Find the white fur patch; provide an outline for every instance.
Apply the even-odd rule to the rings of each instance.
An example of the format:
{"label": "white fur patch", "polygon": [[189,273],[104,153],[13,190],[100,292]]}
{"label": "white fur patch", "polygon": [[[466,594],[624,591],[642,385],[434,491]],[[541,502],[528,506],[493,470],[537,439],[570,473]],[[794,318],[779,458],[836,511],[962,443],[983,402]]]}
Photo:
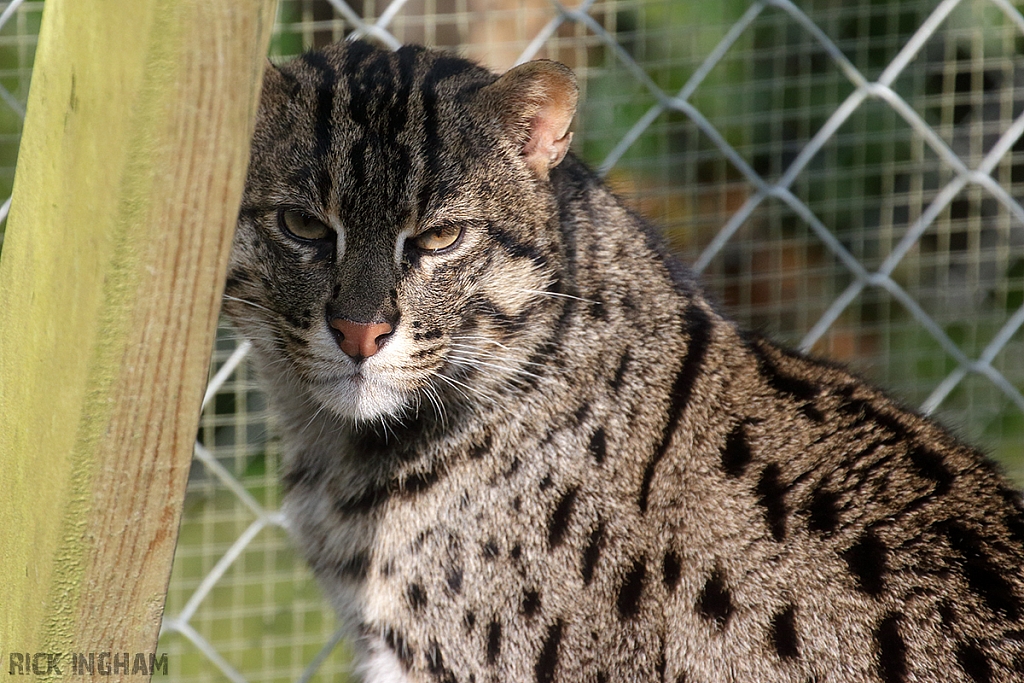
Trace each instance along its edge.
{"label": "white fur patch", "polygon": [[396,265],[400,266],[404,257],[405,245],[407,239],[412,235],[415,230],[415,227],[410,227],[403,230],[399,235],[396,242],[394,257]]}
{"label": "white fur patch", "polygon": [[336,414],[343,417],[349,417],[359,420],[373,420],[383,416],[398,415],[408,402],[406,393],[386,382],[368,376],[369,372],[364,371],[363,377],[341,378],[331,384],[323,384],[313,387],[313,392],[320,401],[327,406]]}
{"label": "white fur patch", "polygon": [[358,666],[357,672],[365,683],[412,683],[403,670],[397,656],[379,641],[371,643],[368,654],[362,663]]}

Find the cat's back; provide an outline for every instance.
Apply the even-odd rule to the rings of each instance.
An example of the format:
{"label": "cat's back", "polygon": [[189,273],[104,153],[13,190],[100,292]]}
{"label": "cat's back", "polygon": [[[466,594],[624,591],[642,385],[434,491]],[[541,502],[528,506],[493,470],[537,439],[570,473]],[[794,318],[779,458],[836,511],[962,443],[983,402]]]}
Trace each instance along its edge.
{"label": "cat's back", "polygon": [[[591,516],[578,540],[584,589],[604,594],[602,614],[587,618],[644,653],[656,680],[717,681],[1014,681],[1024,676],[1024,569],[1024,524],[1019,495],[980,453],[842,368],[790,352],[757,335],[741,331],[709,304],[688,279],[670,278],[677,297],[687,303],[665,317],[607,294],[607,274],[643,268],[620,253],[615,264],[604,269],[604,286],[580,288],[580,296],[603,301],[606,318],[628,321],[627,349],[610,351],[597,381],[575,389],[584,407],[573,429],[593,436],[577,461],[588,465],[578,478],[595,484],[573,488],[575,514]],[[574,227],[585,251],[591,237],[614,242],[602,229],[582,221]],[[600,319],[580,323],[602,340]],[[658,635],[650,639],[633,630],[638,622]],[[629,214],[610,211],[622,231]],[[561,522],[554,504],[548,523]],[[641,237],[645,226],[635,225],[628,232]]]}
{"label": "cat's back", "polygon": [[[1024,580],[1021,565],[1024,531],[1019,496],[981,455],[932,422],[912,412],[840,368],[788,352],[759,337],[740,333],[728,339],[729,369],[713,386],[717,394],[692,425],[676,432],[682,442],[652,479],[648,505],[664,533],[654,565],[659,566],[670,632],[679,634],[680,659],[695,680],[750,680],[1013,681],[1024,677],[1024,631],[1020,626]],[[711,648],[715,657],[699,656]]]}

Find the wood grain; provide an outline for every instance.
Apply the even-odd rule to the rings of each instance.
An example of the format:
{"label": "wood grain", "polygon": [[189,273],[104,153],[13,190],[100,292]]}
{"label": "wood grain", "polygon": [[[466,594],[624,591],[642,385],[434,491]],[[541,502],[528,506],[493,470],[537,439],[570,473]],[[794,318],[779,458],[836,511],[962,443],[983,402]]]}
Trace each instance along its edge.
{"label": "wood grain", "polygon": [[249,143],[276,0],[48,0],[45,7],[0,274],[0,559],[0,670],[7,669],[7,652],[154,652],[161,617],[230,245],[247,164]]}

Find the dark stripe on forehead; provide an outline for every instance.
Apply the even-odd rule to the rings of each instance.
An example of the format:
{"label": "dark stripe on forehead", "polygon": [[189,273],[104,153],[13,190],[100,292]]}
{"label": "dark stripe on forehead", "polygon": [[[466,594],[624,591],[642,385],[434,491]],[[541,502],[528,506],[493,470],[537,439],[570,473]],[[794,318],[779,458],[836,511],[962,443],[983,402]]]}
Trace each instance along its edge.
{"label": "dark stripe on forehead", "polygon": [[[357,41],[347,45],[343,70],[347,80],[349,101],[348,106],[350,117],[357,125],[365,127],[370,126],[369,102],[374,80],[380,80],[382,75],[388,72],[386,54],[377,52],[370,44]],[[363,65],[371,56],[377,56],[371,65]]]}
{"label": "dark stripe on forehead", "polygon": [[374,130],[387,142],[392,142],[405,127],[408,119],[408,103],[415,71],[415,64],[418,50],[414,48],[402,48],[394,55],[387,51],[376,49],[366,43],[356,42],[347,47],[344,69],[348,82],[350,115],[355,125]]}
{"label": "dark stripe on forehead", "polygon": [[397,60],[396,91],[388,128],[385,133],[390,138],[396,138],[407,125],[409,116],[409,101],[415,74],[417,57],[422,50],[416,46],[404,46],[396,52]]}
{"label": "dark stripe on forehead", "polygon": [[386,143],[375,135],[364,135],[353,140],[343,159],[347,162],[347,176],[338,194],[338,206],[342,215],[352,217],[367,225],[373,224],[379,227],[399,228],[406,223],[412,211],[407,193],[408,177],[413,166],[409,146],[399,143]]}
{"label": "dark stripe on forehead", "polygon": [[425,159],[424,177],[430,181],[422,184],[419,195],[419,216],[425,215],[430,201],[435,195],[441,200],[451,186],[437,181],[442,180],[441,159],[444,145],[441,139],[437,110],[437,91],[439,83],[448,78],[476,68],[473,64],[460,58],[448,56],[440,56],[432,64],[420,83],[421,98],[424,114],[424,128],[423,155]]}
{"label": "dark stripe on forehead", "polygon": [[[365,159],[367,152],[367,142],[365,136],[354,142],[349,152],[349,158],[351,178],[352,183],[357,187],[361,187],[366,183],[367,179],[365,164]],[[346,204],[349,202],[342,202]]]}
{"label": "dark stripe on forehead", "polygon": [[301,60],[320,76],[315,91],[316,101],[314,139],[318,154],[325,154],[330,145],[335,89],[337,77],[337,73],[321,53],[311,52],[302,55]]}
{"label": "dark stripe on forehead", "polygon": [[424,119],[423,127],[424,131],[423,145],[424,169],[424,175],[425,181],[421,184],[418,200],[418,216],[423,217],[426,213],[432,190],[432,185],[430,181],[436,179],[440,164],[441,142],[438,135],[439,127],[436,108],[436,80],[427,78],[421,86],[422,103]]}
{"label": "dark stripe on forehead", "polygon": [[401,194],[411,165],[411,151],[397,140],[409,121],[409,102],[415,76],[417,57],[421,49],[413,47],[402,48],[396,53],[379,49],[361,41],[347,45],[342,68],[348,91],[348,113],[354,126],[352,134],[356,136],[348,153],[352,185],[359,188],[369,183],[378,183],[370,194],[358,193],[342,201],[344,211],[363,211],[392,205]]}
{"label": "dark stripe on forehead", "polygon": [[337,78],[337,73],[320,52],[311,52],[302,55],[301,60],[319,75],[319,81],[316,87],[316,106],[314,122],[314,141],[313,154],[315,161],[311,165],[318,170],[316,185],[322,204],[326,205],[329,200],[331,177],[327,167],[327,156],[331,147],[334,100]]}

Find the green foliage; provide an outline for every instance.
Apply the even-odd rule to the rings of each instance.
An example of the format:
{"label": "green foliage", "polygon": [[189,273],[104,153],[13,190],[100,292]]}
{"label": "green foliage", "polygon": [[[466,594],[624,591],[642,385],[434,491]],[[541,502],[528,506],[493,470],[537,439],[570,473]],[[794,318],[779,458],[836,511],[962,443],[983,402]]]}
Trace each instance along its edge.
{"label": "green foliage", "polygon": [[[857,87],[840,63],[807,28],[781,8],[766,6],[688,100],[756,173],[769,182],[777,181]],[[954,174],[913,126],[885,99],[868,98],[844,121],[796,177],[790,189],[868,272],[877,270]],[[1011,314],[1024,305],[1024,260],[1005,226],[1021,227],[983,190],[971,186],[954,199],[928,227],[891,275],[970,358],[977,358]],[[892,84],[893,91],[971,166],[981,160],[974,139],[1009,124],[999,109],[1024,51],[1024,39],[992,2],[966,2],[957,7]],[[851,273],[814,235],[806,222],[780,200],[768,200],[756,210],[704,274],[743,321],[797,340],[851,282]],[[701,250],[755,189],[686,113],[667,110],[638,137],[611,173],[650,215],[667,228],[671,243]],[[751,4],[747,2],[700,3],[654,1],[630,3],[604,25],[664,94],[674,97]],[[866,369],[878,381],[919,404],[957,367],[956,361],[888,291],[869,287],[854,300],[834,327],[842,327],[850,354],[841,357]],[[811,0],[797,4],[867,81],[878,80],[936,7],[934,2],[922,0],[870,0],[858,3]],[[586,73],[580,139],[583,157],[599,165],[659,99],[615,51],[604,46]],[[940,406],[946,415],[959,415],[968,439],[985,445],[1013,470],[1024,472],[1024,415],[988,377],[969,376]],[[1024,182],[1024,166],[1017,160],[997,181]],[[1022,330],[999,356],[1007,359],[1019,356],[1024,340]],[[784,278],[791,289],[803,291],[793,304],[779,298]],[[1009,360],[1000,369],[1012,384],[1024,378]],[[797,254],[803,261],[789,272],[782,265]],[[736,199],[727,207],[726,191]]]}
{"label": "green foliage", "polygon": [[[42,2],[26,2],[15,16],[10,19],[0,31],[0,86],[7,91],[7,96],[0,97],[0,203],[6,200],[11,194],[23,123],[24,104],[27,98],[41,16]],[[0,222],[0,251],[2,253],[4,225]]]}

